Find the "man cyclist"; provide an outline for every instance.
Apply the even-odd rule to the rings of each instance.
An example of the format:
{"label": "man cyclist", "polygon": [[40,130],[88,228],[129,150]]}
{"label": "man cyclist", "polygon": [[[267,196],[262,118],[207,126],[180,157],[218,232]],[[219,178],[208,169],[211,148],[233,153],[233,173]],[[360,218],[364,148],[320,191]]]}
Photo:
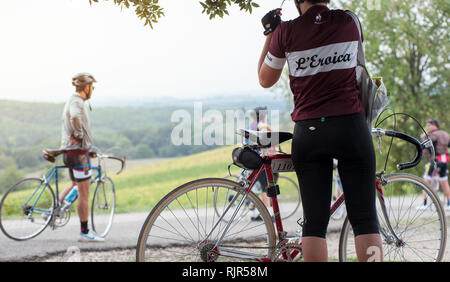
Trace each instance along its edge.
{"label": "man cyclist", "polygon": [[[270,11],[262,20],[265,31],[266,39],[258,65],[258,76],[261,86],[265,88],[273,86],[279,79],[286,62],[288,62],[290,85],[294,97],[294,110],[291,115],[295,125],[292,147],[292,159],[299,181],[303,206],[304,223],[302,233],[302,250],[305,261],[328,261],[326,237],[331,199],[332,183],[333,159],[340,161],[338,168],[346,200],[347,214],[354,231],[356,251],[359,261],[382,260],[382,244],[376,210],[375,199],[375,154],[371,135],[366,121],[357,86],[356,73],[358,43],[360,35],[357,25],[351,15],[341,10],[330,10],[327,6],[330,0],[293,0],[301,16],[291,21],[281,22],[280,9]],[[377,258],[372,258],[368,248],[377,248]]]}
{"label": "man cyclist", "polygon": [[85,102],[91,98],[94,88],[93,83],[97,82],[90,73],[79,73],[72,78],[72,85],[76,87],[76,92],[69,99],[65,105],[62,116],[62,131],[61,148],[64,152],[63,159],[64,163],[69,169],[69,175],[72,181],[72,185],[61,192],[60,196],[61,202],[69,192],[76,186],[78,186],[78,203],[77,210],[80,221],[81,229],[79,236],[79,241],[96,242],[103,242],[104,238],[98,236],[88,228],[89,204],[88,199],[91,176],[90,151],[93,146],[93,142],[88,111]]}
{"label": "man cyclist", "polygon": [[[448,180],[448,168],[447,163],[449,162],[448,147],[450,142],[450,138],[448,133],[440,129],[438,121],[434,119],[429,119],[427,123],[428,134],[433,143],[435,150],[436,158],[435,156],[436,167],[433,167],[430,159],[430,164],[428,165],[428,169],[425,173],[425,180],[431,184],[432,176],[435,168],[436,168],[439,175],[439,183],[443,189],[446,200],[445,210],[450,210],[450,188]],[[428,206],[426,195],[424,195],[424,205],[417,208],[421,209],[426,209]],[[430,157],[430,152],[427,150],[425,150],[424,155]],[[423,133],[422,138],[424,140],[426,136]]]}

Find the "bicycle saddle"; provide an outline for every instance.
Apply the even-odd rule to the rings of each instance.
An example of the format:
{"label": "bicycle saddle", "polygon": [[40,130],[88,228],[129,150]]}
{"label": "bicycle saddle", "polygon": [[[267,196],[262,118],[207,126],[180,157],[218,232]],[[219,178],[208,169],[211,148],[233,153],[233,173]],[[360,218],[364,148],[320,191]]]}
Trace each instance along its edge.
{"label": "bicycle saddle", "polygon": [[235,133],[244,137],[249,140],[249,145],[255,145],[261,148],[265,148],[275,146],[293,138],[293,134],[289,132],[279,132],[263,131],[259,131],[244,129],[238,129]]}
{"label": "bicycle saddle", "polygon": [[44,159],[45,159],[50,162],[54,163],[56,161],[56,157],[65,152],[64,150],[60,150],[44,149],[43,151],[43,155]]}

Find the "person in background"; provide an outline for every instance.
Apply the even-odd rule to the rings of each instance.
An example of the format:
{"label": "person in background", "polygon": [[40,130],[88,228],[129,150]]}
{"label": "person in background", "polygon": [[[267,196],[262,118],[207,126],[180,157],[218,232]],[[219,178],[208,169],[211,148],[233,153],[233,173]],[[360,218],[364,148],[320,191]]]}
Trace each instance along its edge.
{"label": "person in background", "polygon": [[[267,107],[256,107],[252,112],[252,121],[249,126],[249,130],[260,131],[272,131],[271,127],[267,122]],[[261,195],[261,199],[272,217],[274,214],[270,197],[267,195],[267,191],[268,185],[265,170],[263,170],[258,177],[257,181],[252,189],[257,195],[260,194]],[[259,214],[256,209],[250,207],[251,213],[251,221],[258,221],[263,220]],[[274,154],[275,148],[271,147],[268,152],[263,152],[269,154]],[[278,176],[276,172],[273,176],[276,183]],[[244,144],[248,144],[248,140],[246,139]],[[261,191],[261,193],[258,192]]]}
{"label": "person in background", "polygon": [[[427,120],[427,133],[431,140],[432,140],[435,151],[435,157],[436,167],[433,166],[431,160],[427,167],[428,168],[425,172],[425,180],[431,185],[432,176],[435,169],[436,169],[439,175],[439,183],[443,189],[446,200],[445,204],[444,209],[448,211],[450,210],[450,188],[448,180],[448,164],[449,160],[448,147],[450,143],[450,138],[448,133],[440,129],[438,121],[434,119]],[[424,193],[424,201],[423,206],[419,206],[418,209],[427,209],[428,205],[426,196]],[[429,150],[425,150],[424,155],[431,159],[431,157]],[[421,136],[424,141],[426,137],[425,134]]]}

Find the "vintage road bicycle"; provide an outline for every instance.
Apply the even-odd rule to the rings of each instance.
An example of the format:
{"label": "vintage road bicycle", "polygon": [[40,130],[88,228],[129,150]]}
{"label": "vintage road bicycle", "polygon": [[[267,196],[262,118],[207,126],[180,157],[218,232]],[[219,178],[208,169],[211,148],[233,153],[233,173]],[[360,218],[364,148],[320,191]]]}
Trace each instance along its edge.
{"label": "vintage road bicycle", "polygon": [[[276,183],[284,193],[280,193],[277,199],[279,203],[280,210],[282,210],[282,220],[285,220],[298,213],[301,203],[301,197],[300,188],[296,181],[287,175],[279,174],[278,177],[274,177]],[[337,164],[333,166],[333,178],[332,185],[333,185],[332,202],[336,201],[343,192],[342,185],[337,168]],[[239,183],[247,181],[248,177],[251,173],[247,169],[243,169],[240,174],[231,174],[224,177],[225,179],[229,179]],[[345,207],[343,204],[330,218],[334,220],[341,220],[345,214]],[[262,189],[256,182],[252,189],[252,192],[261,197]],[[248,201],[243,208],[250,209],[248,213],[244,212],[241,214],[245,216],[250,213],[251,207]],[[227,196],[230,202],[234,194],[235,193],[230,190]],[[220,217],[217,210],[216,211]],[[216,199],[217,195],[215,195]]]}
{"label": "vintage road bicycle", "polygon": [[[45,230],[48,225],[53,229],[65,226],[69,221],[73,208],[73,204],[67,207],[60,203],[59,194],[60,169],[67,169],[67,167],[62,165],[55,165],[48,170],[42,178],[26,178],[11,186],[3,196],[0,205],[0,228],[5,235],[11,239],[19,241],[29,240],[37,236]],[[107,175],[105,167],[105,160],[109,159],[119,161],[120,163],[120,169],[117,174],[122,172],[126,163],[126,156],[121,159],[113,156],[95,153],[90,153],[98,158],[98,165],[90,167],[94,171],[98,172],[91,180],[91,185],[95,183],[96,186],[93,194],[90,213],[91,225],[93,231],[99,236],[104,237],[108,234],[112,226],[116,203],[114,183],[111,178]],[[57,156],[64,152],[60,150],[44,150],[44,158],[51,162],[55,162]],[[51,185],[52,180],[54,183],[54,190]]]}
{"label": "vintage road bicycle", "polygon": [[[180,186],[169,193],[152,209],[141,229],[137,244],[136,257],[137,262],[150,261],[201,261],[205,262],[220,261],[258,261],[262,262],[283,261],[302,261],[301,233],[288,234],[284,229],[277,199],[279,190],[273,179],[273,172],[294,171],[290,154],[278,154],[264,157],[260,167],[253,171],[246,182],[239,183],[221,178],[208,178],[195,180]],[[383,261],[442,261],[446,244],[446,218],[440,202],[435,193],[423,179],[407,173],[398,173],[387,175],[382,172],[376,174],[377,211],[383,243]],[[428,139],[422,143],[410,136],[399,132],[380,129],[372,129],[373,137],[390,136],[403,140],[414,145],[417,151],[416,158],[412,162],[396,165],[399,170],[415,167],[421,161],[423,149],[428,148],[434,153],[432,142]],[[357,260],[354,245],[354,238],[350,223],[346,217],[341,231],[338,256],[340,261],[350,261]],[[276,145],[292,138],[292,134],[288,132],[261,132],[246,130],[238,130],[236,134],[255,140],[259,144]],[[275,218],[272,218],[262,202],[251,190],[258,176],[265,169],[269,186],[268,193],[272,200]],[[255,206],[263,220],[259,222],[251,221],[249,217],[242,216],[243,206],[248,200]],[[422,191],[426,193],[434,207],[425,211],[416,210],[415,205],[422,202]],[[330,209],[330,216],[344,203],[345,198],[342,194]],[[230,202],[227,198],[231,190],[234,196]],[[258,145],[251,149],[261,149]],[[219,207],[219,212],[214,211]]]}

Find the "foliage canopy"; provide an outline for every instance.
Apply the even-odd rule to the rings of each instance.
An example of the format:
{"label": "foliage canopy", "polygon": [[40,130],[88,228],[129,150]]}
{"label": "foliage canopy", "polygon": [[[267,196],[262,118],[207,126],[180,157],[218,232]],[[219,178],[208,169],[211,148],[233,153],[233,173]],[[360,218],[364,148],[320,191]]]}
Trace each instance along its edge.
{"label": "foliage canopy", "polygon": [[[122,8],[134,8],[137,17],[144,21],[144,25],[147,25],[151,28],[153,28],[153,24],[158,22],[158,21],[164,14],[164,8],[159,5],[159,0],[113,0],[114,3]],[[228,8],[234,5],[239,7],[243,11],[251,13],[253,8],[260,7],[254,0],[204,0],[199,2],[203,9],[202,13],[209,15],[210,20],[216,17],[222,17],[225,15],[229,15]],[[88,0],[92,6],[92,2],[98,2],[101,0]],[[109,0],[102,0],[107,1]]]}

